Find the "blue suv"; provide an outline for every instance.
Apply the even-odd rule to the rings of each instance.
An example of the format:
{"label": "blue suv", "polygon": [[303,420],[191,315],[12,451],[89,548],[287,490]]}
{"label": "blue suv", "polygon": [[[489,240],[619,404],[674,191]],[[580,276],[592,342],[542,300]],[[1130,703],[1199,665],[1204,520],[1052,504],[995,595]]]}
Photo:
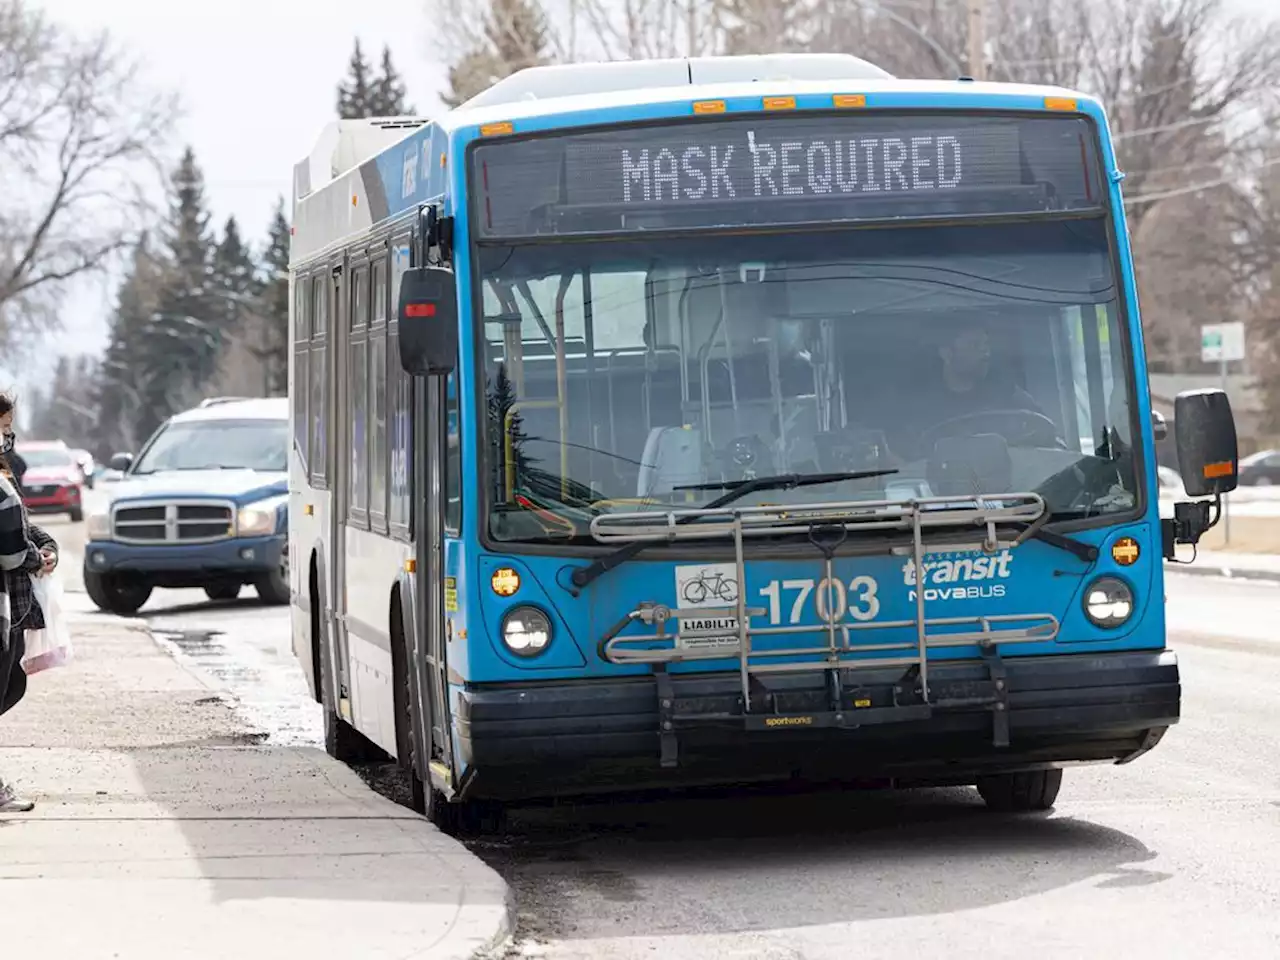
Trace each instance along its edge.
{"label": "blue suv", "polygon": [[88,516],[84,568],[85,591],[100,610],[130,616],[144,605],[155,588],[203,588],[211,600],[234,600],[245,584],[252,584],[263,602],[282,605],[290,600],[287,540],[287,460],[291,433],[287,398],[205,400],[200,407],[172,416],[152,436],[137,457],[117,453],[110,465],[124,475],[111,486],[107,507]]}

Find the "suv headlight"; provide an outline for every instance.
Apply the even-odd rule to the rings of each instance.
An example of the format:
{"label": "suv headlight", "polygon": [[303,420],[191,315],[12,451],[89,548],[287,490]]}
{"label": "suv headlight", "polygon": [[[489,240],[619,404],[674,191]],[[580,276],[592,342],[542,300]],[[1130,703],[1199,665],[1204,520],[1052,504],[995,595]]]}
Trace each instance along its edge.
{"label": "suv headlight", "polygon": [[279,510],[287,504],[289,495],[283,494],[270,497],[244,506],[238,511],[236,525],[237,537],[267,536],[274,533],[278,524]]}
{"label": "suv headlight", "polygon": [[1087,586],[1084,596],[1084,610],[1089,620],[1096,625],[1103,628],[1115,628],[1124,624],[1131,616],[1135,608],[1133,592],[1125,582],[1114,577],[1104,576],[1095,580]]}
{"label": "suv headlight", "polygon": [[96,512],[88,515],[86,519],[86,532],[89,540],[105,540],[110,539],[111,533],[110,512]]}
{"label": "suv headlight", "polygon": [[502,621],[502,639],[507,648],[513,653],[522,657],[533,657],[544,651],[549,645],[552,635],[552,627],[549,617],[540,609],[528,605],[514,607],[506,613]]}

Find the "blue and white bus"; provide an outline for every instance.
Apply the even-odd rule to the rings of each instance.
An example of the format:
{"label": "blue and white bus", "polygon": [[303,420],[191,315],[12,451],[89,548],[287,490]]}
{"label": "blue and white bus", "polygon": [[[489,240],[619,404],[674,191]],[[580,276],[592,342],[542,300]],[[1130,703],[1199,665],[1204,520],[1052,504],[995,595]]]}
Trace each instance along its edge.
{"label": "blue and white bus", "polygon": [[1209,529],[1237,474],[1236,436],[1225,394],[1204,390],[1179,397],[1174,426],[1189,500],[1160,520],[1153,441],[1170,427],[1153,412],[1117,162],[1102,104],[1076,91],[991,83],[901,81],[852,56],[769,56],[575,65],[524,70],[441,118],[350,121],[333,127],[295,174],[290,526],[294,646],[326,711],[329,751],[346,758],[373,744],[412,772],[420,808],[447,829],[477,826],[511,802],[606,790],[787,778],[974,784],[992,808],[1027,811],[1052,806],[1067,764],[1129,762],[1152,748],[1180,717],[1179,662],[1166,645],[1162,561]]}

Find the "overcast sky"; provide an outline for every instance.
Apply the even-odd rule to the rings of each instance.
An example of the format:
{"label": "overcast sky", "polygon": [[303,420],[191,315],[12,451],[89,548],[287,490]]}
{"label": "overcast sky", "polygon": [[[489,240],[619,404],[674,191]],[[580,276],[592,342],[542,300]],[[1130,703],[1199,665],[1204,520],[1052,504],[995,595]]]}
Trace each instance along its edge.
{"label": "overcast sky", "polygon": [[[206,5],[157,0],[32,0],[57,20],[89,30],[105,27],[147,63],[155,82],[179,91],[186,112],[178,143],[191,143],[206,175],[209,202],[219,227],[228,215],[236,216],[246,237],[259,244],[278,195],[288,198],[293,164],[309,153],[322,127],[334,117],[335,87],[344,73],[354,37],[359,36],[371,58],[387,43],[408,85],[410,103],[427,116],[441,109],[435,93],[442,87],[450,51],[434,49],[422,0],[224,0]],[[66,310],[66,334],[58,339],[58,351],[98,351],[104,343],[112,292],[107,288],[81,292]],[[1227,0],[1242,13],[1275,11],[1280,0]]]}
{"label": "overcast sky", "polygon": [[[421,0],[220,0],[215,4],[191,4],[152,0],[44,0],[39,4],[52,18],[90,31],[104,27],[146,63],[152,82],[180,93],[185,113],[176,145],[191,144],[205,173],[208,199],[219,229],[229,214],[238,218],[243,235],[259,246],[278,198],[283,194],[288,209],[293,164],[309,153],[323,126],[334,118],[336,87],[345,71],[355,36],[359,36],[370,58],[377,57],[386,43],[406,81],[412,106],[429,115],[441,109],[435,92],[442,87],[446,71],[433,51]],[[97,284],[73,297],[64,313],[65,333],[57,338],[54,352],[98,352],[105,345],[112,290]],[[15,382],[21,392],[29,391],[30,379],[0,365],[0,386]]]}

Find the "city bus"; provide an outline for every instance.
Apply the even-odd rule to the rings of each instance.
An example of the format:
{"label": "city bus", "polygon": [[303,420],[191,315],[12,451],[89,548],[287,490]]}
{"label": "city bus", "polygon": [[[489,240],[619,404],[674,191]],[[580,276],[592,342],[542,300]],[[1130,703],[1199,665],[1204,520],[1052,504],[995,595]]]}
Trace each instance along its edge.
{"label": "city bus", "polygon": [[[1166,644],[1163,561],[1181,560],[1214,522],[1239,469],[1232,412],[1221,390],[1180,395],[1172,426],[1153,411],[1117,160],[1102,103],[1077,91],[1010,84],[900,80],[854,56],[778,55],[567,65],[523,70],[435,120],[401,117],[336,123],[295,171],[291,273],[290,563],[293,645],[326,716],[326,747],[333,756],[388,755],[410,775],[416,807],[447,831],[489,829],[510,805],[569,796],[774,781],[971,785],[995,811],[1041,811],[1053,806],[1067,765],[1129,762],[1151,750],[1180,718],[1178,657]],[[1154,442],[1173,428],[1188,499],[1160,520]]]}

